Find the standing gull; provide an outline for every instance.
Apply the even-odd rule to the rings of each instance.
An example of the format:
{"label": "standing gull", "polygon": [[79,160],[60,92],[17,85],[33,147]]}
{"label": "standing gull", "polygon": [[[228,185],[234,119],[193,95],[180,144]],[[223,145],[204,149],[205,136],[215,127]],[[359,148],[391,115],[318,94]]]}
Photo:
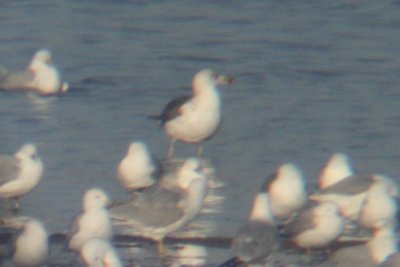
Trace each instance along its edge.
{"label": "standing gull", "polygon": [[82,248],[86,241],[96,237],[105,239],[107,240],[111,238],[113,234],[111,221],[106,207],[109,203],[109,199],[105,192],[100,189],[94,188],[89,190],[84,194],[83,203],[83,213],[78,216],[73,222],[72,226],[68,235],[69,244],[68,245],[71,250],[78,251]]}
{"label": "standing gull", "polygon": [[42,176],[43,170],[43,164],[41,160],[38,156],[36,146],[32,144],[25,144],[18,152],[13,155],[0,155],[0,198],[4,198],[8,199],[12,198],[16,199],[16,208],[19,208],[19,203],[18,198],[23,195],[29,192],[36,187]]}
{"label": "standing gull", "polygon": [[349,176],[353,175],[353,171],[349,163],[347,155],[340,153],[334,153],[330,158],[328,162],[322,170],[319,176],[319,185],[320,189],[326,188]]}
{"label": "standing gull", "polygon": [[152,159],[146,146],[143,142],[132,142],[129,146],[128,151],[124,159],[123,158],[118,167],[118,177],[120,182],[126,189],[131,190],[136,190],[145,188],[150,186],[154,184],[159,175],[159,165]]}
{"label": "standing gull", "polygon": [[9,91],[16,90],[23,90],[32,91],[44,95],[55,94],[59,92],[66,92],[68,89],[68,83],[64,82],[61,82],[59,72],[51,63],[51,52],[46,49],[41,49],[35,53],[30,64],[26,70],[17,72],[11,72],[3,67],[0,72],[0,89]]}
{"label": "standing gull", "polygon": [[110,212],[113,220],[123,225],[132,227],[136,230],[143,236],[158,241],[160,251],[162,251],[162,241],[165,236],[182,228],[191,222],[200,211],[203,206],[203,202],[207,191],[207,178],[198,171],[199,163],[198,159],[188,159],[181,168],[176,171],[175,175],[169,175],[163,178],[153,186],[145,190],[131,201],[112,208]]}
{"label": "standing gull", "polygon": [[307,195],[305,191],[305,183],[300,170],[293,164],[288,163],[280,166],[275,173],[268,177],[265,182],[263,188],[268,192],[270,205],[273,215],[278,218],[284,220],[289,218],[295,212],[304,207],[307,201]]}
{"label": "standing gull", "polygon": [[80,256],[86,267],[121,267],[123,266],[120,259],[111,243],[109,241],[99,238],[92,238],[85,243],[80,251]]}
{"label": "standing gull", "polygon": [[48,235],[47,232],[43,226],[38,220],[34,219],[29,219],[24,226],[22,232],[16,237],[15,242],[15,251],[13,255],[13,261],[17,266],[22,267],[36,267],[41,266],[47,260],[49,253]]}
{"label": "standing gull", "polygon": [[170,160],[173,156],[174,143],[178,140],[185,143],[192,143],[199,144],[198,151],[198,156],[202,155],[202,148],[201,144],[212,137],[216,133],[221,122],[221,112],[220,110],[221,102],[219,93],[216,86],[233,82],[233,78],[217,74],[209,69],[205,69],[200,71],[194,76],[192,85],[193,91],[193,96],[182,96],[174,99],[167,104],[159,117],[158,115],[153,118],[159,119],[167,134],[171,138],[171,142],[168,153],[168,157]]}

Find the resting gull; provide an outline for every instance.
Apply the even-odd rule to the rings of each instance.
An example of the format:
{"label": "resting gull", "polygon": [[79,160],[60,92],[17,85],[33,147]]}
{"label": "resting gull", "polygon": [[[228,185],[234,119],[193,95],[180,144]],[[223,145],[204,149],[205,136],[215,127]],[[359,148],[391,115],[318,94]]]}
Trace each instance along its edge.
{"label": "resting gull", "polygon": [[92,238],[86,242],[83,246],[80,251],[80,256],[86,267],[121,267],[123,266],[119,257],[111,243],[107,240],[99,238]]}
{"label": "resting gull", "polygon": [[242,266],[258,266],[258,264],[264,264],[270,257],[276,249],[277,245],[276,235],[275,220],[270,207],[269,198],[267,192],[261,191],[255,196],[248,221],[241,227],[233,239],[232,244],[232,249],[234,257],[219,265],[219,267]]}
{"label": "resting gull", "polygon": [[268,191],[270,205],[273,215],[277,218],[284,220],[289,218],[295,212],[304,207],[307,201],[307,195],[305,191],[305,183],[301,172],[294,164],[288,163],[280,166],[275,173],[267,178],[264,184],[264,190]]}
{"label": "resting gull", "polygon": [[109,198],[103,190],[96,188],[88,190],[84,195],[83,200],[83,212],[74,220],[68,235],[69,244],[68,245],[71,250],[78,251],[82,248],[86,241],[96,237],[105,239],[107,240],[111,238],[113,234],[111,220],[107,209],[106,208],[109,203]]}
{"label": "resting gull", "polygon": [[159,177],[160,171],[160,165],[155,162],[150,155],[148,150],[146,146],[143,142],[132,142],[129,146],[128,151],[124,159],[123,158],[118,167],[118,177],[120,182],[126,189],[131,190],[136,190],[145,188],[150,186],[154,184]]}
{"label": "resting gull", "polygon": [[298,247],[308,250],[315,248],[324,248],[334,241],[342,234],[344,227],[344,220],[339,213],[339,210],[336,204],[331,202],[326,202],[314,207],[300,211],[296,217],[287,225],[285,225],[283,231]]}
{"label": "resting gull", "polygon": [[347,155],[340,153],[334,153],[330,158],[328,162],[322,170],[319,176],[319,185],[320,189],[324,189],[328,187],[349,176],[353,175],[353,171],[349,163]]}
{"label": "resting gull", "polygon": [[10,199],[11,198],[16,199],[16,208],[19,208],[19,203],[18,198],[21,196],[26,194],[36,187],[42,176],[43,170],[43,164],[41,160],[38,156],[36,146],[32,144],[26,144],[21,147],[21,149],[13,155],[0,155],[0,198]]}
{"label": "resting gull", "polygon": [[30,218],[25,224],[22,230],[18,235],[15,240],[15,250],[13,256],[13,261],[17,266],[22,267],[36,267],[41,266],[47,260],[49,253],[48,235],[42,223],[35,219]]}
{"label": "resting gull", "polygon": [[380,221],[374,226],[372,238],[365,244],[347,247],[337,250],[329,260],[321,265],[319,267],[345,267],[352,266],[375,267],[384,261],[390,254],[397,252],[397,238],[395,232],[394,234],[393,226],[390,222],[384,221]]}
{"label": "resting gull", "polygon": [[54,94],[67,91],[69,85],[65,82],[61,82],[59,72],[51,63],[51,52],[46,49],[41,49],[35,53],[30,64],[26,70],[17,72],[11,72],[3,67],[0,72],[0,89],[9,91],[16,90],[24,90],[36,92],[36,93],[45,95]]}
{"label": "resting gull", "polygon": [[143,236],[158,241],[160,253],[162,250],[162,241],[165,236],[182,228],[191,222],[203,207],[203,202],[207,192],[207,180],[205,176],[198,171],[199,163],[198,159],[190,158],[177,170],[175,174],[164,177],[154,185],[143,191],[129,202],[113,207],[110,211],[112,219],[116,222],[122,225],[134,228]]}
{"label": "resting gull", "polygon": [[317,193],[312,194],[309,199],[321,202],[327,201],[331,201],[336,203],[344,217],[353,221],[358,219],[361,209],[370,187],[376,182],[387,184],[390,188],[390,194],[397,195],[397,189],[393,185],[393,181],[386,177],[381,175],[352,175],[324,189]]}
{"label": "resting gull", "polygon": [[216,86],[233,82],[233,78],[217,74],[209,69],[205,69],[200,71],[194,76],[192,85],[193,89],[193,96],[181,96],[170,101],[159,116],[153,116],[153,118],[159,119],[167,134],[171,139],[168,155],[169,160],[173,157],[174,143],[178,140],[185,143],[191,143],[200,144],[198,148],[198,156],[202,155],[202,148],[201,144],[212,137],[216,133],[221,122],[221,113],[220,109],[221,103],[220,96]]}

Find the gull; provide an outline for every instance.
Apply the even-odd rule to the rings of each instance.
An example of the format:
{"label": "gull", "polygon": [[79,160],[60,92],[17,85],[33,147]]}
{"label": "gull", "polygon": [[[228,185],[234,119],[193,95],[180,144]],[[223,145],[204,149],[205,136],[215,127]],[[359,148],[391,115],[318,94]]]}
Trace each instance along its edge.
{"label": "gull", "polygon": [[339,213],[339,210],[336,204],[331,202],[325,202],[315,207],[304,210],[298,213],[288,225],[285,225],[283,231],[298,247],[308,250],[315,248],[323,248],[335,241],[342,233],[344,229],[344,220]]}
{"label": "gull", "polygon": [[370,267],[375,267],[384,262],[387,257],[397,251],[397,238],[394,232],[392,223],[388,221],[383,220],[376,223],[373,230],[373,236],[367,243],[360,245],[347,247],[337,250],[329,260],[321,265],[319,267],[329,267],[333,266],[338,267],[357,266]]}
{"label": "gull", "polygon": [[86,242],[83,246],[80,251],[80,256],[86,267],[121,267],[123,266],[120,259],[111,243],[107,240],[99,238],[92,238]]}
{"label": "gull", "polygon": [[305,191],[305,183],[301,172],[294,164],[288,163],[280,166],[275,173],[269,176],[266,180],[263,186],[268,193],[270,206],[274,216],[282,220],[288,219],[293,213],[304,207],[307,201],[307,195]]}
{"label": "gull", "polygon": [[35,92],[39,94],[46,95],[55,94],[59,92],[67,92],[69,85],[65,82],[61,82],[59,72],[51,63],[51,52],[46,49],[41,49],[35,53],[29,66],[24,71],[11,72],[3,67],[0,71],[0,89],[8,91],[19,90],[23,90]]}
{"label": "gull", "polygon": [[42,176],[43,172],[43,164],[41,160],[38,156],[36,146],[29,143],[22,146],[19,151],[12,155],[0,155],[0,198],[12,199],[16,199],[15,207],[19,209],[19,202],[18,198],[26,194],[36,187]]}
{"label": "gull", "polygon": [[124,159],[123,158],[118,167],[118,177],[121,184],[127,189],[131,191],[145,188],[150,186],[154,184],[160,173],[159,172],[160,167],[156,163],[151,157],[148,150],[146,146],[143,142],[132,142],[129,146],[128,151]]}
{"label": "gull", "polygon": [[391,187],[389,193],[395,196],[398,194],[397,189],[393,187],[393,181],[390,179],[382,175],[352,175],[322,190],[318,193],[315,193],[309,196],[309,199],[320,202],[331,201],[337,204],[343,217],[353,221],[358,219],[369,188],[376,182],[386,184]]}
{"label": "gull", "polygon": [[22,267],[36,267],[41,266],[47,260],[49,253],[48,234],[41,222],[35,219],[31,218],[24,225],[22,230],[16,238],[15,241],[15,251],[13,255],[13,261],[17,266]]}
{"label": "gull", "polygon": [[70,250],[79,251],[86,242],[92,238],[98,237],[107,240],[111,239],[113,234],[110,217],[106,207],[109,203],[109,199],[107,195],[103,190],[97,188],[93,188],[85,192],[83,199],[83,212],[74,220],[71,228],[68,234],[68,245]]}
{"label": "gull", "polygon": [[198,149],[198,156],[202,155],[202,148],[201,144],[215,135],[221,123],[221,112],[220,110],[221,102],[219,93],[217,89],[217,85],[221,85],[233,82],[233,78],[217,74],[208,68],[200,71],[194,76],[192,84],[193,92],[193,96],[181,96],[170,101],[159,116],[149,117],[160,120],[162,125],[167,135],[172,139],[168,151],[168,157],[170,160],[173,156],[175,142],[178,140],[185,143],[190,143],[199,144]]}
{"label": "gull", "polygon": [[389,220],[394,221],[397,214],[398,209],[397,202],[394,198],[390,193],[389,183],[383,183],[378,181],[373,183],[368,190],[366,198],[363,203],[359,218],[359,223],[362,227],[367,228],[372,228],[378,221],[385,220]]}
{"label": "gull", "polygon": [[334,153],[330,158],[328,162],[322,170],[319,176],[319,185],[320,189],[324,189],[338,182],[343,179],[353,175],[353,171],[349,163],[347,155],[340,153]]}
{"label": "gull", "polygon": [[173,174],[164,177],[156,184],[143,191],[132,200],[126,203],[113,207],[110,211],[112,219],[116,222],[122,225],[134,228],[144,237],[152,239],[158,242],[160,252],[162,252],[162,242],[165,236],[182,228],[191,222],[201,210],[203,206],[204,199],[207,193],[207,178],[197,170],[199,167],[199,161],[194,158],[190,158]]}
{"label": "gull", "polygon": [[269,258],[275,250],[277,242],[276,238],[275,219],[270,208],[269,198],[266,192],[260,191],[254,198],[250,215],[248,220],[239,230],[233,239],[232,244],[232,249],[234,257],[219,265],[219,267],[238,266],[244,265],[259,264]]}

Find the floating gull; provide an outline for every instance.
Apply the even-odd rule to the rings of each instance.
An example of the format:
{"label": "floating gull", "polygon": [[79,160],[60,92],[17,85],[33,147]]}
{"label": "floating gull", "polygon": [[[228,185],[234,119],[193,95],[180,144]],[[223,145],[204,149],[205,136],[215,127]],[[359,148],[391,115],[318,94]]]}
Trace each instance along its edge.
{"label": "floating gull", "polygon": [[158,241],[161,249],[162,241],[165,236],[182,228],[191,222],[200,211],[203,206],[203,202],[207,192],[207,178],[198,171],[199,163],[197,159],[192,158],[187,160],[183,165],[175,174],[164,177],[157,183],[151,187],[145,190],[131,201],[112,208],[110,212],[112,219],[122,225],[132,227],[136,230],[143,236]]}
{"label": "floating gull", "polygon": [[159,119],[167,134],[171,138],[171,142],[168,153],[168,158],[171,159],[173,154],[174,143],[178,140],[182,142],[200,144],[198,148],[198,155],[201,156],[202,152],[202,148],[201,143],[211,138],[217,131],[221,121],[220,107],[221,103],[219,93],[216,86],[233,82],[233,78],[221,75],[218,75],[209,69],[205,69],[198,72],[194,77],[192,85],[193,89],[193,96],[182,96],[174,99],[167,104],[162,112],[160,116],[154,116],[153,118]]}
{"label": "floating gull", "polygon": [[83,199],[83,213],[78,216],[74,221],[68,235],[69,244],[69,248],[75,251],[79,251],[86,241],[96,237],[108,240],[113,236],[111,221],[106,207],[109,203],[109,199],[105,192],[94,187],[86,192]]}
{"label": "floating gull", "polygon": [[26,70],[17,72],[10,72],[3,67],[0,71],[0,89],[9,91],[16,90],[25,90],[34,92],[45,95],[54,94],[60,92],[66,92],[68,89],[68,83],[60,81],[60,76],[58,70],[51,64],[51,52],[45,48],[35,53],[30,64]]}
{"label": "floating gull", "polygon": [[115,250],[108,240],[106,240],[99,238],[92,238],[86,242],[83,246],[80,251],[80,256],[86,267],[121,267],[123,266]]}
{"label": "floating gull", "polygon": [[36,146],[32,144],[25,144],[18,152],[13,155],[0,155],[0,198],[12,198],[16,199],[16,208],[19,208],[18,198],[23,195],[29,192],[36,187],[42,176],[43,170],[43,164],[41,160],[38,156]]}
{"label": "floating gull", "polygon": [[267,193],[263,192],[257,194],[254,200],[251,213],[248,222],[240,228],[233,240],[232,244],[232,248],[234,256],[233,258],[220,265],[220,267],[234,266],[238,266],[242,264],[256,264],[263,262],[275,251],[277,242],[276,241],[276,231],[274,225],[274,218],[269,205],[269,199]]}
{"label": "floating gull", "polygon": [[307,199],[307,195],[305,191],[305,182],[299,169],[293,164],[286,163],[280,166],[276,172],[267,178],[264,184],[264,188],[268,193],[270,206],[274,216],[282,220],[287,219],[295,212],[302,208],[306,203]]}
{"label": "floating gull", "polygon": [[388,184],[377,181],[378,182],[373,183],[368,190],[366,198],[363,204],[359,219],[359,224],[365,228],[372,228],[379,221],[384,220],[391,221],[395,221],[398,208],[396,200],[390,194],[390,189]]}
{"label": "floating gull", "polygon": [[344,219],[340,216],[338,206],[331,202],[327,202],[318,205],[318,206],[301,211],[289,224],[284,227],[284,233],[299,247],[307,250],[315,248],[321,248],[325,247],[337,239],[342,234],[344,227]]}
{"label": "floating gull", "polygon": [[[381,175],[354,175],[346,178],[322,190],[318,193],[316,193],[310,196],[309,199],[321,202],[327,201],[331,201],[337,204],[341,212],[342,216],[351,220],[357,220],[359,216],[363,203],[366,198],[370,186],[376,182],[384,183],[391,186],[393,185],[393,181],[388,178]],[[395,188],[391,188],[390,193],[393,194],[397,194],[397,190]]]}
{"label": "floating gull", "polygon": [[353,171],[348,161],[348,157],[342,153],[334,153],[330,158],[328,162],[321,172],[319,176],[319,186],[321,190],[328,187],[349,176],[353,175]]}
{"label": "floating gull", "polygon": [[145,144],[141,142],[134,142],[129,145],[128,151],[125,157],[120,163],[118,167],[118,176],[119,180],[123,186],[129,190],[133,190],[142,189],[150,186],[155,183],[156,179],[159,174],[160,167],[153,161],[149,153]]}
{"label": "floating gull", "polygon": [[24,267],[36,267],[41,266],[47,260],[49,253],[48,234],[44,227],[38,220],[34,219],[29,219],[24,226],[22,232],[16,237],[15,242],[15,251],[13,255],[13,261],[17,266]]}
{"label": "floating gull", "polygon": [[379,221],[375,226],[373,236],[366,244],[348,247],[337,250],[329,260],[321,265],[319,267],[329,267],[333,266],[338,267],[359,266],[368,267],[377,266],[385,260],[390,254],[397,252],[397,238],[391,223],[384,221]]}

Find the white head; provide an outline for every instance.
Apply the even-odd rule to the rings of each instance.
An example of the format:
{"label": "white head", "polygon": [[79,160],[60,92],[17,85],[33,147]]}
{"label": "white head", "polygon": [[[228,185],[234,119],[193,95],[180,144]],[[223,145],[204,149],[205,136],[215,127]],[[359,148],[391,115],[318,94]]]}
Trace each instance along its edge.
{"label": "white head", "polygon": [[37,51],[34,55],[31,62],[31,67],[36,65],[37,64],[47,64],[47,65],[51,64],[51,53],[49,50],[45,49],[40,49],[42,50]]}
{"label": "white head", "polygon": [[263,192],[259,193],[258,193],[254,199],[252,209],[249,220],[258,220],[265,221],[272,225],[276,224],[275,223],[274,216],[271,210],[269,203],[269,198],[267,193]]}
{"label": "white head", "polygon": [[37,155],[37,149],[35,145],[30,143],[23,145],[20,149],[15,155],[16,157],[20,159],[25,158],[29,158],[36,159]]}
{"label": "white head", "polygon": [[323,189],[349,176],[353,175],[353,171],[349,163],[348,158],[345,154],[341,153],[334,153],[330,158],[328,162],[321,172],[319,179],[320,188]]}
{"label": "white head", "polygon": [[177,184],[180,188],[185,189],[187,189],[191,181],[195,179],[205,179],[205,176],[199,171],[200,163],[198,159],[194,158],[188,158],[179,169],[177,172],[178,177],[177,180]]}
{"label": "white head", "polygon": [[129,146],[128,151],[126,157],[147,163],[150,161],[150,156],[148,150],[146,146],[143,142],[132,142]]}
{"label": "white head", "polygon": [[109,204],[109,199],[106,193],[102,190],[97,188],[94,188],[89,190],[84,194],[83,203],[83,207],[85,211],[92,209],[104,208],[105,207]]}
{"label": "white head", "polygon": [[280,166],[277,171],[277,175],[276,179],[282,181],[286,181],[284,182],[289,184],[288,185],[292,184],[294,186],[301,186],[304,190],[304,182],[302,174],[299,168],[295,165],[290,163],[287,163]]}
{"label": "white head", "polygon": [[225,84],[230,83],[234,80],[232,77],[229,77],[224,75],[220,75],[216,73],[209,69],[203,69],[195,74],[192,85],[194,90],[195,94],[200,93],[203,88],[208,88],[213,87],[216,85],[221,85]]}

